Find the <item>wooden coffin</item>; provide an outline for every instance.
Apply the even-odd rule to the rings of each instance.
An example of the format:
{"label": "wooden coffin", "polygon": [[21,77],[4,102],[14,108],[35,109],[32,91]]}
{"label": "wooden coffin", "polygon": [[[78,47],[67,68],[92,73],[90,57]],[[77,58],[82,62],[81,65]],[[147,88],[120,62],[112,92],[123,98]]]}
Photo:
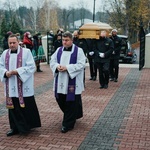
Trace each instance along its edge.
{"label": "wooden coffin", "polygon": [[85,39],[89,38],[94,39],[99,39],[100,32],[104,30],[107,32],[107,36],[109,36],[110,32],[111,32],[112,28],[109,24],[98,22],[100,23],[89,23],[82,25],[79,29],[79,37],[80,39],[85,38]]}

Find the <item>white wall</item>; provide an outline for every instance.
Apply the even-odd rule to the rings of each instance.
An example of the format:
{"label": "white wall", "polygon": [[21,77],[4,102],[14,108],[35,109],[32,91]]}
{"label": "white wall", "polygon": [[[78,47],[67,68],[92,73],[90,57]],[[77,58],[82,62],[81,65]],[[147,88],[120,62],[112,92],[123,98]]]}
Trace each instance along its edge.
{"label": "white wall", "polygon": [[150,68],[150,33],[146,35],[145,46],[145,68]]}

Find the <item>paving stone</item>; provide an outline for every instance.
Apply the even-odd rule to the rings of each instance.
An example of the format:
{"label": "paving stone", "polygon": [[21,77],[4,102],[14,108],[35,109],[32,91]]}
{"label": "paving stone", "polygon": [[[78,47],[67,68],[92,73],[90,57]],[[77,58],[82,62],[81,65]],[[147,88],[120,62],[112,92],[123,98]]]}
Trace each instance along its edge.
{"label": "paving stone", "polygon": [[[140,72],[137,68],[121,67],[120,70],[118,83],[110,82],[108,89],[99,89],[99,84],[98,80],[94,81],[89,81],[89,67],[86,68],[85,84],[86,88],[82,95],[84,116],[82,119],[77,120],[76,124],[74,129],[65,134],[60,133],[62,117],[62,113],[59,108],[54,97],[54,94],[52,90],[53,82],[53,78],[52,73],[47,64],[42,64],[40,68],[44,71],[41,73],[35,73],[35,96],[41,119],[42,127],[35,129],[27,136],[16,135],[11,137],[6,137],[6,133],[9,129],[8,115],[5,106],[5,100],[3,88],[0,89],[0,149],[12,150],[14,149],[21,150],[25,149],[30,150],[38,150],[42,149],[55,150],[103,150],[139,150],[143,149],[148,150],[150,146],[150,118],[150,91],[150,85],[149,87],[150,79],[149,77],[150,69],[144,69]],[[3,87],[1,82],[0,86]]]}

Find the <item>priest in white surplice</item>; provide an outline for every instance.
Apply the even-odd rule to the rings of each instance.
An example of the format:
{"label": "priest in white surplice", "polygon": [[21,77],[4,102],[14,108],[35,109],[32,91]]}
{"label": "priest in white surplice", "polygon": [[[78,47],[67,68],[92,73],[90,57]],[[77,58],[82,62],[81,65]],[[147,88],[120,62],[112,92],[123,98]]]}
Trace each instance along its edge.
{"label": "priest in white surplice", "polygon": [[69,32],[65,32],[62,37],[62,40],[63,46],[58,48],[54,54],[52,55],[50,63],[50,68],[52,69],[54,77],[54,84],[53,91],[54,89],[56,99],[60,108],[63,112],[64,114],[62,124],[61,132],[64,133],[74,128],[75,123],[77,119],[81,118],[83,115],[82,105],[81,94],[84,89],[84,85],[83,81],[86,58],[82,49],[73,44],[73,38],[71,33]]}
{"label": "priest in white surplice", "polygon": [[25,134],[29,132],[31,128],[40,127],[41,125],[40,117],[34,97],[34,81],[35,63],[31,52],[29,49],[23,48],[19,46],[18,40],[16,35],[12,34],[13,35],[10,35],[8,39],[9,49],[5,50],[2,54],[0,58],[0,78],[4,85],[6,100],[6,105],[8,109],[9,117],[9,121],[11,130],[7,132],[7,136],[11,136],[19,133],[24,134]]}

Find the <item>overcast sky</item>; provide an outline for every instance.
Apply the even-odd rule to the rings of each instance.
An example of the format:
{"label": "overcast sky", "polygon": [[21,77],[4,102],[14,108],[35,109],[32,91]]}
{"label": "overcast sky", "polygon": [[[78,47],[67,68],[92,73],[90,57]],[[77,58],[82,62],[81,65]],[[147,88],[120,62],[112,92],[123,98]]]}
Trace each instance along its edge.
{"label": "overcast sky", "polygon": [[[89,9],[92,13],[93,11],[94,0],[56,0],[54,1],[58,2],[59,6],[64,8],[68,8],[71,7],[71,6],[76,8],[79,7],[84,6],[82,7]],[[26,6],[30,5],[30,2],[33,0],[27,0],[23,1],[17,0],[0,0],[1,3],[1,7],[3,7],[2,4],[4,4],[5,1],[6,3],[6,1],[11,3],[13,5],[14,2],[19,2],[20,5],[21,2]],[[96,8],[95,7],[96,11],[95,9],[96,12],[103,4],[104,0],[95,0],[96,6],[95,4]]]}
{"label": "overcast sky", "polygon": [[[77,7],[82,5],[91,11],[93,11],[94,0],[56,0],[59,4],[60,6],[64,7],[68,7],[72,6],[73,7]],[[102,0],[97,0],[95,1],[96,5],[95,4],[96,8],[97,10],[100,6],[101,1],[104,1]]]}

